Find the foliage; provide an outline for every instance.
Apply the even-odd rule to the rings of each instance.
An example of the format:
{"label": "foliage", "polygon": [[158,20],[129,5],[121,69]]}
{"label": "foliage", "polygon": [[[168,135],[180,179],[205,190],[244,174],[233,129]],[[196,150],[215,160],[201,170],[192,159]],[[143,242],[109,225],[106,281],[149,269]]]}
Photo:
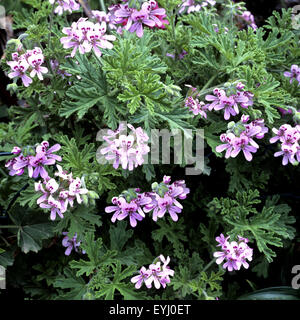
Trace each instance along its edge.
{"label": "foliage", "polygon": [[[243,299],[250,286],[255,292],[245,297],[271,297],[274,291],[259,291],[264,288],[274,286],[272,275],[290,275],[290,262],[284,267],[280,261],[291,261],[299,243],[299,185],[299,164],[281,166],[281,160],[274,158],[274,153],[279,150],[277,145],[268,143],[274,129],[286,123],[293,125],[299,124],[299,87],[296,80],[292,83],[283,75],[300,59],[299,32],[292,27],[290,10],[275,11],[255,32],[252,28],[242,28],[237,17],[245,9],[244,4],[231,1],[218,1],[215,7],[207,6],[198,12],[178,14],[179,0],[160,0],[158,5],[165,8],[169,24],[162,29],[146,27],[142,38],[124,29],[122,34],[112,30],[107,32],[116,36],[112,49],[103,49],[101,57],[97,57],[92,51],[69,57],[70,50],[63,48],[59,38],[65,36],[61,30],[85,14],[84,10],[68,15],[55,15],[49,1],[35,0],[2,1],[13,18],[13,29],[17,38],[7,42],[1,65],[5,74],[10,73],[7,63],[20,44],[28,51],[38,46],[42,48],[48,70],[42,82],[36,78],[28,88],[19,81],[11,80],[6,93],[17,98],[17,105],[8,105],[0,98],[0,262],[11,273],[9,285],[23,289],[25,299],[82,300],[140,299],[187,300],[238,299]],[[144,164],[132,171],[114,168],[110,163],[101,164],[97,157],[103,144],[98,138],[99,129],[117,130],[120,122],[126,122],[143,129],[151,137],[151,129],[179,130],[183,141],[192,141],[193,155],[198,147],[193,138],[197,129],[204,129],[204,169],[202,175],[185,175],[184,171],[189,164],[186,158],[181,164]],[[82,187],[90,191],[81,203],[75,200],[73,207],[69,206],[62,219],[50,220],[50,211],[39,207],[37,200],[41,195],[34,190],[34,183],[43,180],[30,178],[26,169],[23,175],[10,175],[4,164],[15,156],[9,153],[15,145],[29,152],[45,139],[50,145],[61,144],[61,149],[55,153],[63,159],[55,163],[82,181]],[[245,83],[245,89],[253,94],[254,105],[241,109],[234,121],[239,121],[241,115],[249,115],[251,120],[263,118],[269,131],[258,143],[260,148],[250,163],[240,153],[239,157],[226,159],[215,148],[221,144],[219,136],[228,129],[229,122],[225,121],[222,112],[207,112],[207,118],[193,115],[185,105],[185,98],[193,94],[193,86],[200,102],[216,88],[225,89],[238,82]],[[181,201],[183,208],[176,223],[167,215],[153,222],[151,213],[133,229],[126,221],[111,222],[112,214],[104,212],[115,196],[130,188],[140,188],[142,192],[150,191],[152,182],[161,182],[164,176],[172,176],[172,181],[184,179],[191,192]],[[215,238],[222,233],[233,241],[239,236],[247,237],[254,254],[248,270],[243,269],[230,273],[215,263],[214,252],[219,250]],[[148,289],[144,284],[138,291],[130,281],[142,267],[153,263],[160,254],[171,258],[170,266],[175,274],[164,290]],[[62,244],[63,232],[68,232],[68,237],[77,236],[80,250],[64,255],[66,249]],[[180,152],[174,138],[170,139],[171,160]],[[70,74],[63,77],[51,67],[50,60],[58,60],[60,71]],[[56,166],[46,166],[49,176],[54,177]],[[98,1],[89,1],[92,9],[100,10]],[[279,108],[286,110],[292,107],[293,114],[282,115]],[[280,279],[283,289],[288,280]],[[105,1],[106,7],[116,2]],[[284,295],[289,295],[289,291],[279,290]]]}

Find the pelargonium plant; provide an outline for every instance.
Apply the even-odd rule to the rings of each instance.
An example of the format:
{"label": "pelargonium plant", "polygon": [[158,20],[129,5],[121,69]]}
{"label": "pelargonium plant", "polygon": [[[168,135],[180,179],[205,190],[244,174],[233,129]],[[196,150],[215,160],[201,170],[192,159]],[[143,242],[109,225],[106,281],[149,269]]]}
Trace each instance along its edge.
{"label": "pelargonium plant", "polygon": [[[10,0],[1,0],[6,16],[1,19],[0,78],[0,264],[7,272],[7,289],[16,289],[25,300],[117,300],[119,305],[124,300],[204,300],[267,299],[273,294],[290,299],[292,293],[299,300],[297,291],[285,287],[298,281],[292,272],[299,253],[300,105],[300,35],[291,1],[275,1],[273,5],[265,1],[199,0],[99,0],[41,0],[19,1],[14,6]],[[273,13],[269,16],[261,9],[264,4]]]}

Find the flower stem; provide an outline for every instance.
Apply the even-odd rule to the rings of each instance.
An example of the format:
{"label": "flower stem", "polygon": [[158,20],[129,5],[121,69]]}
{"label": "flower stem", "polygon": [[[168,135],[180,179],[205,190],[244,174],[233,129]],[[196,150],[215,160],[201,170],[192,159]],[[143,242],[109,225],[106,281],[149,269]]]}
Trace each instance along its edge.
{"label": "flower stem", "polygon": [[106,7],[103,0],[99,0],[100,6],[103,12],[104,11],[106,14]]}
{"label": "flower stem", "polygon": [[213,75],[203,87],[200,92],[201,93],[209,87],[213,81],[217,78],[218,74],[218,73],[214,75]]}
{"label": "flower stem", "polygon": [[51,36],[53,23],[54,7],[54,3],[52,6],[52,10],[50,16],[50,22],[48,39],[48,48],[51,49]]}
{"label": "flower stem", "polygon": [[0,229],[3,228],[7,229],[6,228],[8,229],[11,228],[19,228],[19,226],[13,225],[0,225]]}
{"label": "flower stem", "polygon": [[211,267],[212,264],[215,263],[215,258],[213,258],[204,268],[201,272],[204,272]]}
{"label": "flower stem", "polygon": [[14,154],[10,152],[0,152],[0,156],[9,156]]}

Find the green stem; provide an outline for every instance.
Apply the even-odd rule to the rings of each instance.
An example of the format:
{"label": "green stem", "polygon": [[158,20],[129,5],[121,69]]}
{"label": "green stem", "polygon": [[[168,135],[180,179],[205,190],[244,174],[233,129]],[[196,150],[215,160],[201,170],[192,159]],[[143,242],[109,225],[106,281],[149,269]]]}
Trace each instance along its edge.
{"label": "green stem", "polygon": [[8,248],[10,246],[9,242],[2,236],[0,235],[1,238]]}
{"label": "green stem", "polygon": [[201,272],[204,272],[211,267],[211,265],[215,263],[215,262],[216,261],[214,257],[205,267]]}
{"label": "green stem", "polygon": [[51,37],[53,22],[54,8],[54,4],[53,4],[51,13],[50,18],[50,27],[49,25],[50,31],[48,37],[48,48],[51,49]]}
{"label": "green stem", "polygon": [[106,12],[106,7],[103,0],[99,0],[100,6],[103,12],[104,11],[106,14],[107,10]]}
{"label": "green stem", "polygon": [[214,80],[218,77],[218,73],[216,74],[210,78],[206,84],[205,84],[199,93],[201,93],[209,87]]}
{"label": "green stem", "polygon": [[171,18],[171,22],[172,32],[174,44],[175,50],[175,59],[177,58],[178,54],[178,47],[176,45],[176,31],[175,22],[176,14],[173,13]]}
{"label": "green stem", "polygon": [[19,226],[11,225],[0,225],[0,228],[6,228],[4,229],[9,228],[7,229],[12,228],[19,228]]}

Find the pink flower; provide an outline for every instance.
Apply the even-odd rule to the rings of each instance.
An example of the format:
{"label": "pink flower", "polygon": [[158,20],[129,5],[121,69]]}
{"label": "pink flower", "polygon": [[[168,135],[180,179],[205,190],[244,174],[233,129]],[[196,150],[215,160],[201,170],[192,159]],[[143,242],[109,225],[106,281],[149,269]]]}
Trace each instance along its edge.
{"label": "pink flower", "polygon": [[212,0],[201,1],[189,0],[182,0],[183,3],[180,6],[179,13],[183,13],[187,6],[187,9],[188,7],[187,13],[196,12],[200,11],[202,8],[208,6],[209,3],[212,7],[213,6],[216,4],[216,1]]}
{"label": "pink flower", "polygon": [[48,150],[49,144],[47,141],[44,141],[36,147],[36,154],[25,157],[22,154],[15,159],[17,160],[13,168],[15,170],[23,168],[28,167],[28,171],[29,177],[37,178],[40,174],[45,180],[48,176],[48,174],[44,167],[44,166],[49,165],[53,165],[57,161],[61,161],[61,157],[51,153],[57,151],[62,147],[58,144],[55,145]]}
{"label": "pink flower", "polygon": [[143,283],[150,275],[150,270],[147,270],[144,266],[140,269],[139,274],[139,275],[132,277],[131,280],[132,283],[135,283],[135,287],[136,289],[140,289]]}
{"label": "pink flower", "polygon": [[255,20],[253,14],[252,15],[250,11],[244,11],[242,15],[240,16],[239,17],[245,22],[255,31],[256,31],[258,27],[257,26],[255,23]]}
{"label": "pink flower", "polygon": [[275,153],[274,156],[276,157],[283,156],[282,163],[285,167],[288,163],[294,164],[296,162],[295,157],[297,157],[298,162],[300,158],[299,150],[300,132],[300,128],[298,125],[293,127],[288,124],[284,124],[279,129],[273,128],[272,130],[276,135],[270,139],[270,143],[281,142],[281,151]]}
{"label": "pink flower", "polygon": [[282,161],[282,165],[286,166],[289,162],[292,164],[294,164],[296,160],[295,161],[295,156],[297,152],[298,151],[296,146],[295,145],[291,146],[286,145],[282,145],[281,150],[281,151],[275,153],[274,156],[275,157],[283,156]]}
{"label": "pink flower", "polygon": [[114,214],[110,221],[114,222],[117,220],[122,220],[129,216],[130,225],[133,227],[136,227],[137,221],[141,221],[145,216],[143,209],[143,207],[151,202],[151,198],[147,196],[143,193],[134,192],[135,198],[134,196],[128,203],[122,194],[118,197],[113,197],[112,202],[116,206],[109,206],[105,208],[105,212],[109,213],[114,212]]}
{"label": "pink flower", "polygon": [[[71,238],[68,237],[68,232],[63,232],[64,237],[62,241],[62,245],[67,248],[65,251],[65,255],[69,256],[73,249],[74,249],[75,252],[79,252],[79,250],[78,249],[81,243],[81,241],[77,241],[77,233]],[[83,255],[85,252],[83,249],[82,251]]]}
{"label": "pink flower", "polygon": [[50,195],[47,201],[47,203],[42,202],[40,205],[41,208],[50,209],[51,211],[50,219],[53,221],[56,219],[56,214],[57,214],[61,217],[59,218],[64,218],[63,213],[62,211],[61,213],[61,206],[60,202],[56,200]]}
{"label": "pink flower", "polygon": [[284,72],[284,76],[288,78],[290,78],[290,83],[292,83],[294,79],[298,81],[298,82],[300,86],[300,67],[297,65],[293,65],[291,66],[291,70],[289,73],[288,71]]}
{"label": "pink flower", "polygon": [[146,205],[144,211],[149,212],[153,210],[152,219],[156,222],[158,218],[162,218],[167,213],[169,213],[173,221],[178,221],[178,214],[182,211],[183,207],[178,201],[177,199],[185,199],[187,195],[190,191],[188,187],[187,189],[184,180],[175,181],[173,184],[170,184],[171,178],[165,176],[163,181],[153,192],[148,194],[152,200],[149,204]]}
{"label": "pink flower", "polygon": [[70,13],[71,13],[80,9],[80,4],[76,2],[78,1],[72,0],[49,0],[50,4],[54,5],[56,2],[57,6],[54,11],[55,14],[61,15],[66,11]]}
{"label": "pink flower", "polygon": [[13,71],[14,72],[9,73],[8,76],[10,78],[20,77],[25,87],[27,87],[32,83],[32,79],[25,74],[25,73],[29,67],[29,64],[24,60],[20,60],[19,62],[15,61],[10,64],[10,66]]}
{"label": "pink flower", "polygon": [[[10,78],[20,77],[25,87],[28,87],[32,82],[31,78],[35,77],[36,74],[40,80],[43,80],[43,73],[47,73],[49,70],[41,65],[44,63],[44,56],[41,49],[36,47],[32,50],[28,50],[23,54],[19,56],[19,52],[12,53],[12,57],[13,61],[8,61],[7,64],[9,65],[13,72],[9,73],[8,76]],[[28,71],[30,76],[30,77],[26,74]]]}
{"label": "pink flower", "polygon": [[44,56],[41,54],[37,54],[39,55],[34,55],[28,58],[28,61],[31,67],[32,67],[32,71],[31,71],[30,75],[33,79],[34,78],[36,74],[40,80],[43,80],[43,73],[47,73],[48,71],[49,70],[45,67],[41,66],[44,62]]}
{"label": "pink flower", "polygon": [[156,22],[149,18],[149,15],[147,11],[142,9],[143,10],[133,12],[131,16],[133,21],[133,23],[129,29],[130,32],[136,32],[137,36],[141,38],[143,35],[143,24],[148,26],[150,27],[154,27],[156,23]]}
{"label": "pink flower", "polygon": [[85,188],[81,188],[81,181],[78,177],[72,181],[69,186],[69,190],[68,195],[72,197],[76,197],[77,203],[80,204],[82,203],[82,199],[81,199],[80,195],[84,195],[88,193],[88,190]]}
{"label": "pink flower", "polygon": [[70,28],[63,28],[62,32],[68,36],[62,37],[60,41],[65,49],[73,48],[71,55],[71,57],[74,57],[78,49],[81,55],[91,51],[93,49],[95,53],[98,57],[102,54],[99,48],[106,49],[112,49],[113,45],[108,41],[112,41],[117,40],[115,36],[106,34],[106,22],[97,23],[95,24],[87,20],[87,18],[80,18],[77,22],[73,22]]}
{"label": "pink flower", "polygon": [[170,261],[170,258],[165,259],[163,255],[161,255],[155,259],[153,263],[149,265],[148,270],[143,266],[140,270],[138,275],[133,277],[131,280],[132,283],[135,283],[135,288],[139,290],[144,282],[148,289],[152,288],[152,283],[154,283],[155,288],[158,289],[161,287],[166,288],[166,284],[171,282],[170,277],[174,277],[174,271],[170,269],[168,265]]}
{"label": "pink flower", "polygon": [[221,264],[225,260],[223,267],[225,269],[227,268],[230,272],[234,270],[240,270],[241,266],[244,266],[244,268],[248,269],[249,265],[247,261],[252,261],[253,250],[247,244],[249,240],[238,235],[238,242],[233,241],[231,242],[228,241],[229,237],[224,237],[222,233],[221,236],[216,238],[216,241],[219,242],[219,246],[221,246],[222,251],[217,251],[212,255],[217,258],[216,261],[217,264]]}
{"label": "pink flower", "polygon": [[105,159],[110,161],[113,160],[113,166],[116,170],[121,163],[123,169],[131,171],[138,166],[142,165],[144,162],[143,156],[147,154],[150,150],[150,149],[147,143],[149,139],[148,135],[140,128],[135,129],[131,124],[126,125],[131,129],[131,134],[128,135],[120,134],[123,129],[120,125],[118,129],[115,133],[109,130],[109,135],[103,137],[106,143],[104,147],[100,149],[101,154],[105,155]]}
{"label": "pink flower", "polygon": [[85,181],[78,178],[74,179],[72,177],[72,173],[68,174],[62,170],[61,166],[57,165],[60,171],[55,173],[55,176],[59,176],[59,183],[53,178],[48,177],[44,178],[43,182],[40,181],[35,183],[35,191],[43,194],[37,201],[37,203],[41,208],[50,209],[51,212],[50,219],[55,221],[57,213],[63,219],[63,213],[67,211],[68,205],[73,207],[73,203],[76,198],[78,204],[82,203],[81,195],[86,195],[89,191],[85,187],[81,188],[83,182]]}
{"label": "pink flower", "polygon": [[207,107],[208,105],[201,101],[200,103],[198,99],[195,99],[191,96],[189,96],[185,101],[185,106],[189,108],[189,111],[192,111],[194,115],[196,115],[200,114],[202,118],[203,116],[206,120],[207,116],[206,112],[208,108]]}
{"label": "pink flower", "polygon": [[216,152],[222,152],[226,150],[225,158],[227,159],[232,156],[231,155],[231,154],[235,146],[236,137],[235,136],[233,133],[228,133],[230,134],[222,134],[220,138],[222,142],[227,142],[224,144],[220,145],[216,147]]}

